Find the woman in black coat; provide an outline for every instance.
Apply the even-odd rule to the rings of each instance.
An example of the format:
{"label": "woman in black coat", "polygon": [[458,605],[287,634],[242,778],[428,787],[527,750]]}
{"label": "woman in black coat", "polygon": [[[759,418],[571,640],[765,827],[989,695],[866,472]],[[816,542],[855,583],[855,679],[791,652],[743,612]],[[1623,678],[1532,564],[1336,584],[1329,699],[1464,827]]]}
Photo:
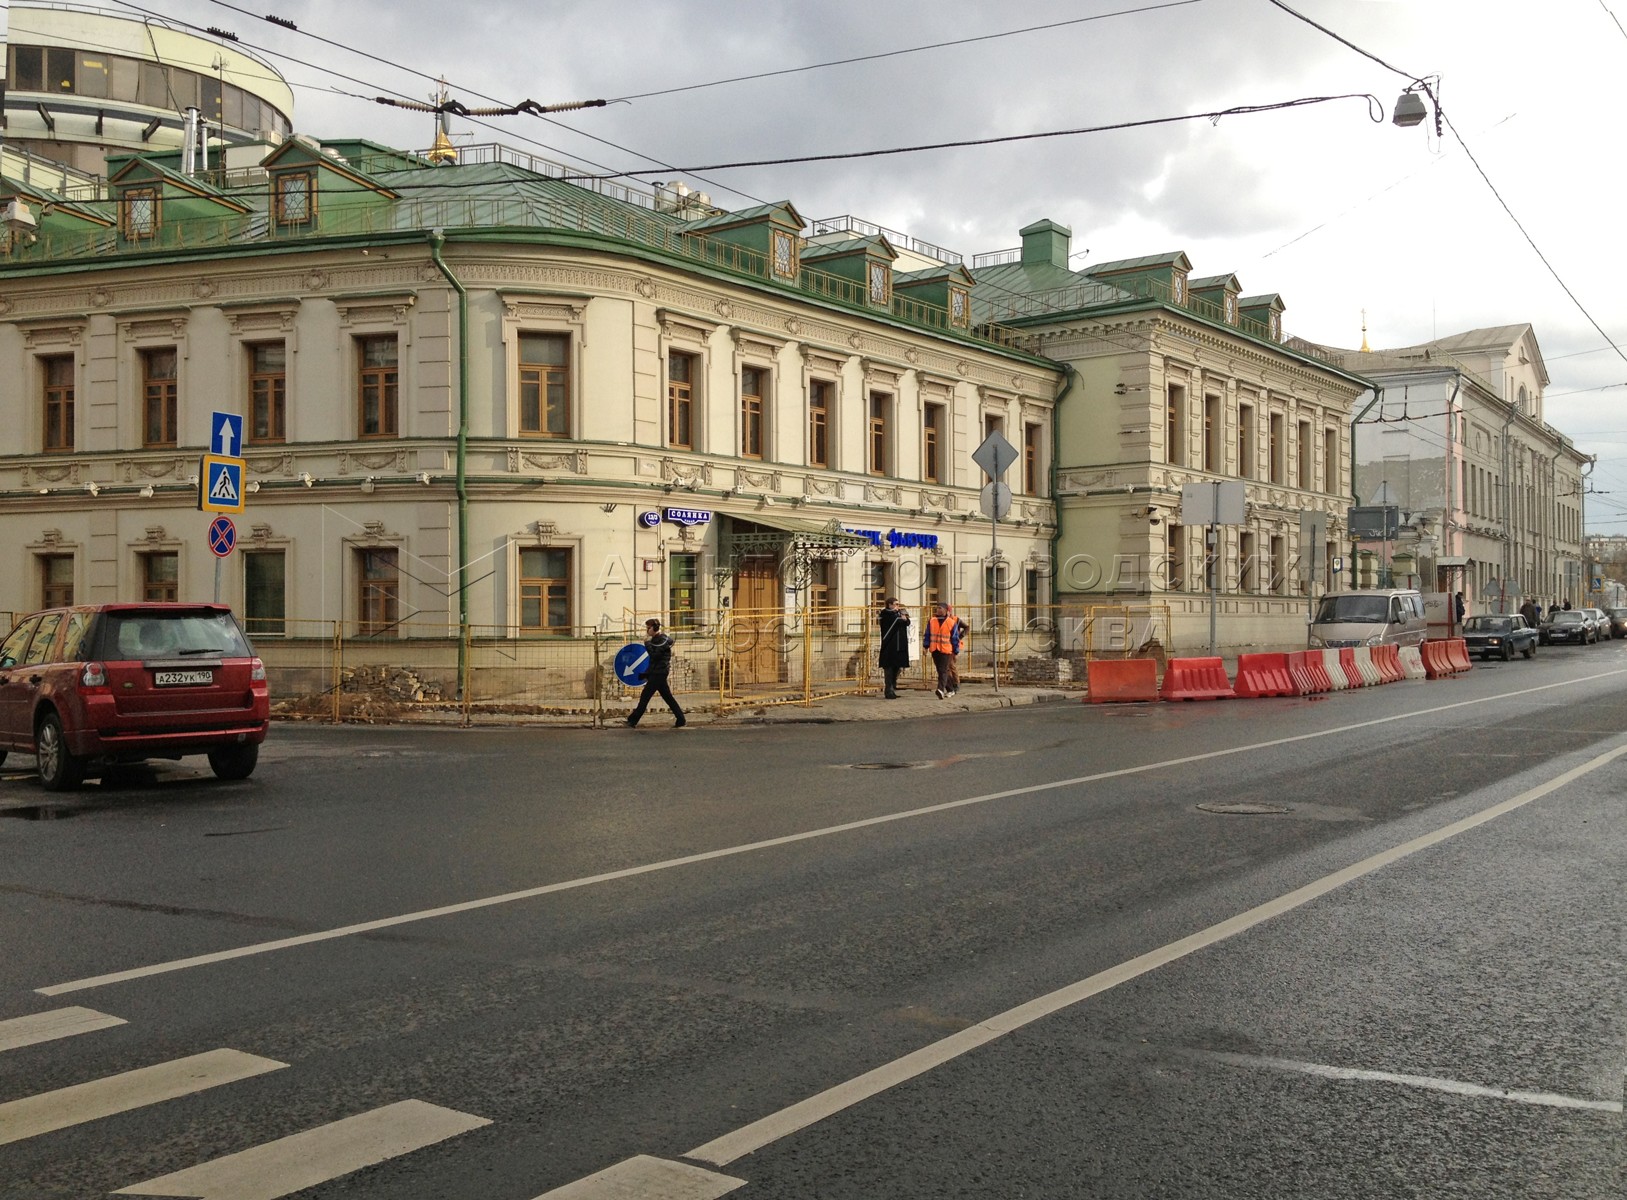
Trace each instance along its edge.
{"label": "woman in black coat", "polygon": [[884,675],[884,699],[898,699],[896,687],[900,671],[909,666],[910,617],[895,596],[888,599],[879,614],[880,638],[879,663]]}

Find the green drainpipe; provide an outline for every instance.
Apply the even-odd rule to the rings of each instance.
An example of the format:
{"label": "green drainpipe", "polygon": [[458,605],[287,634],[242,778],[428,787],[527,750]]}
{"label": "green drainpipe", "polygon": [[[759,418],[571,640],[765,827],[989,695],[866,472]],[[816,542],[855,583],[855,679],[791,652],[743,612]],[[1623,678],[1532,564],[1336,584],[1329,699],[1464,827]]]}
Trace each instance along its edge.
{"label": "green drainpipe", "polygon": [[1057,495],[1058,461],[1061,447],[1060,426],[1060,415],[1063,399],[1073,390],[1078,378],[1078,372],[1068,364],[1062,364],[1067,383],[1053,401],[1052,450],[1049,471],[1049,482],[1055,517],[1049,549],[1050,568],[1052,581],[1052,605],[1057,605],[1060,592],[1060,579],[1058,559],[1058,548],[1061,532],[1062,509],[1061,498]]}
{"label": "green drainpipe", "polygon": [[456,488],[458,511],[457,554],[457,594],[459,633],[458,664],[459,698],[467,696],[467,647],[469,623],[467,593],[469,528],[468,517],[467,447],[468,439],[468,292],[446,265],[440,252],[445,240],[444,230],[437,228],[429,233],[429,242],[432,261],[458,295],[458,425],[456,447]]}

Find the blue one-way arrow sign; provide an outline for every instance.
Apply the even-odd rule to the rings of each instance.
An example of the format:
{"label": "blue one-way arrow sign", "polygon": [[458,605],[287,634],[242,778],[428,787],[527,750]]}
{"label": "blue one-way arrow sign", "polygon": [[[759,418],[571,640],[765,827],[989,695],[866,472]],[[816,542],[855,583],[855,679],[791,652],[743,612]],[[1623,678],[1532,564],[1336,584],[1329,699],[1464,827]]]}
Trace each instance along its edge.
{"label": "blue one-way arrow sign", "polygon": [[240,456],[243,442],[243,416],[235,414],[215,412],[211,415],[210,440],[210,454],[218,456],[235,457]]}

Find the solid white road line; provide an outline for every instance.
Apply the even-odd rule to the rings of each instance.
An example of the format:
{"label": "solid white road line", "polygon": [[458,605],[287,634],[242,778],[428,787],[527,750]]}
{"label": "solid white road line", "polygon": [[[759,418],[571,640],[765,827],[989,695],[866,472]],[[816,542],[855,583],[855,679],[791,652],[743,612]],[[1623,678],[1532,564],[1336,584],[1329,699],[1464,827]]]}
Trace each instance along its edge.
{"label": "solid white road line", "polygon": [[1619,1101],[1590,1100],[1553,1093],[1495,1088],[1437,1077],[1340,1067],[1279,1058],[1204,1051],[1196,1052],[1199,1057],[1242,1067],[1260,1067],[1342,1081],[1382,1082],[1470,1097],[1496,1099],[1532,1105],[1565,1109],[1577,1109],[1619,1114],[1623,1113],[1623,1103]]}
{"label": "solid white road line", "polygon": [[745,1181],[680,1163],[647,1156],[635,1156],[605,1170],[550,1191],[535,1200],[715,1200],[744,1185]]}
{"label": "solid white road line", "polygon": [[228,1049],[219,1049],[2,1104],[0,1104],[0,1145],[9,1143],[281,1069],[287,1064]]}
{"label": "solid white road line", "polygon": [[1503,701],[1626,673],[1618,669],[1579,679],[1401,713],[1329,729],[997,792],[908,810],[473,900],[256,944],[89,977],[36,989],[38,994],[55,996],[362,934],[708,862],[1009,799],[1142,774],[1317,739],[1449,711]]}
{"label": "solid white road line", "polygon": [[126,1024],[125,1020],[82,1007],[66,1007],[0,1022],[0,1052]]}
{"label": "solid white road line", "polygon": [[273,1200],[490,1124],[490,1120],[416,1100],[407,1100],[295,1134],[117,1191],[116,1195],[186,1197],[198,1200]]}
{"label": "solid white road line", "polygon": [[1201,931],[1018,1006],[687,1152],[683,1157],[722,1166],[1013,1031],[1234,936],[1306,904],[1342,886],[1502,816],[1551,793],[1627,754],[1626,742],[1527,791],[1442,828],[1372,856]]}

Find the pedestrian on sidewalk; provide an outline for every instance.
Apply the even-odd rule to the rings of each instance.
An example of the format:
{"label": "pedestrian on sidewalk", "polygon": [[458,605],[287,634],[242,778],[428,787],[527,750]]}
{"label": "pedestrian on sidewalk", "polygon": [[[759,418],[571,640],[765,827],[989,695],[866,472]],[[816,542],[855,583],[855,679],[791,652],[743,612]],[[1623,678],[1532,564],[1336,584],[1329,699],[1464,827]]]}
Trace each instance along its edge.
{"label": "pedestrian on sidewalk", "polygon": [[637,705],[625,722],[630,727],[636,727],[644,714],[653,695],[658,694],[675,716],[675,728],[686,726],[686,717],[670,690],[669,679],[674,642],[671,637],[661,632],[661,622],[652,618],[645,622],[646,634],[644,645],[649,656],[642,689]]}
{"label": "pedestrian on sidewalk", "polygon": [[939,603],[935,606],[933,616],[928,619],[923,640],[923,648],[931,653],[937,673],[937,685],[935,693],[939,699],[951,697],[958,691],[958,675],[956,663],[965,623],[951,613],[947,604]]}
{"label": "pedestrian on sidewalk", "polygon": [[884,699],[897,699],[897,682],[900,671],[909,666],[910,617],[907,610],[902,607],[896,596],[887,599],[878,617],[880,631],[879,664],[884,676]]}

